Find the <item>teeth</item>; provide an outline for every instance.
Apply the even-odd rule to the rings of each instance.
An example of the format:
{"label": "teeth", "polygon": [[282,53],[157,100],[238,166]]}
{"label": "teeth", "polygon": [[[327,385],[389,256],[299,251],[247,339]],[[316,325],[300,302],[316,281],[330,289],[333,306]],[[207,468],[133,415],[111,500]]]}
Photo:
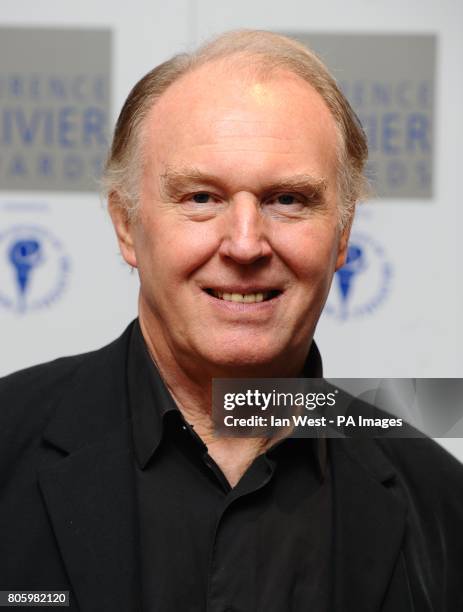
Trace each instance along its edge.
{"label": "teeth", "polygon": [[246,303],[262,302],[270,296],[270,292],[258,293],[243,294],[235,293],[225,293],[213,291],[214,296],[220,299],[227,301]]}

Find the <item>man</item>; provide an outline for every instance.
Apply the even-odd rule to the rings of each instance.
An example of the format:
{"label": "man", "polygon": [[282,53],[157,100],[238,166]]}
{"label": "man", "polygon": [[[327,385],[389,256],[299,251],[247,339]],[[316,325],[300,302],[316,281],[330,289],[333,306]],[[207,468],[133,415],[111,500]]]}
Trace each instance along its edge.
{"label": "man", "polygon": [[354,207],[364,190],[363,169],[367,152],[364,135],[351,109],[318,58],[292,40],[265,32],[236,32],[222,36],[190,56],[178,56],[146,75],[132,90],[119,117],[105,175],[110,211],[123,257],[140,275],[139,318],[116,342],[94,353],[65,359],[10,376],[1,383],[2,427],[1,590],[70,590],[71,610],[222,611],[455,611],[463,608],[461,577],[463,541],[458,522],[463,515],[462,468],[435,444],[424,440],[338,440],[227,438],[215,436],[211,418],[211,383],[213,378],[321,377],[321,360],[312,338],[335,271],[344,263]]}

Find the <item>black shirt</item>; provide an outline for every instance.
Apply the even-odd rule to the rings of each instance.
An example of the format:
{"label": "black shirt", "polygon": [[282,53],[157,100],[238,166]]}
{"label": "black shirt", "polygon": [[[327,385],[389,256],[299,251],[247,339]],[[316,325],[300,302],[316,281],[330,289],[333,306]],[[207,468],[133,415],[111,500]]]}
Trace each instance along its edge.
{"label": "black shirt", "polygon": [[[330,606],[332,514],[330,473],[326,458],[326,440],[288,438],[278,443],[255,459],[236,486],[232,488],[200,438],[186,422],[162,380],[149,354],[137,321],[133,329],[129,351],[128,379],[136,462],[135,466],[140,535],[143,612],[326,612]],[[304,377],[321,376],[321,359],[313,343],[303,373]]]}

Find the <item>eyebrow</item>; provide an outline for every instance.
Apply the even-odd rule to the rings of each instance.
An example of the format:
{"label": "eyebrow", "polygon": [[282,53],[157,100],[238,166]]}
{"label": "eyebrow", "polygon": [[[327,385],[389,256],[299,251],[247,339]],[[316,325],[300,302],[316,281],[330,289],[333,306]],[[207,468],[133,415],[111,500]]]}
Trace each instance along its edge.
{"label": "eyebrow", "polygon": [[[194,167],[188,168],[181,168],[167,167],[165,172],[160,177],[160,190],[162,195],[170,197],[180,196],[184,194],[186,190],[200,187],[213,186],[218,187],[222,187],[222,181],[217,177],[205,173]],[[288,191],[294,191],[303,193],[317,199],[322,200],[328,185],[326,178],[318,178],[306,173],[281,178],[270,182],[262,188],[261,192],[268,193],[272,193]]]}

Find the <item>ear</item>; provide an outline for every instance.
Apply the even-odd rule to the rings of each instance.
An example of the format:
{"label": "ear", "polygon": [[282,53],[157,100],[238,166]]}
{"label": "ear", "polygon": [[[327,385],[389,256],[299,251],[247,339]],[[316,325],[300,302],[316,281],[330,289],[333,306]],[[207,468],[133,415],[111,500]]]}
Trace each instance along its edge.
{"label": "ear", "polygon": [[129,220],[127,212],[119,196],[116,192],[110,192],[108,199],[108,208],[117,237],[121,253],[125,261],[133,268],[137,267],[137,262],[133,239],[133,223]]}
{"label": "ear", "polygon": [[336,271],[344,265],[347,257],[348,243],[350,235],[352,220],[350,220],[347,224],[343,231],[342,231],[339,243],[338,252],[336,263]]}

